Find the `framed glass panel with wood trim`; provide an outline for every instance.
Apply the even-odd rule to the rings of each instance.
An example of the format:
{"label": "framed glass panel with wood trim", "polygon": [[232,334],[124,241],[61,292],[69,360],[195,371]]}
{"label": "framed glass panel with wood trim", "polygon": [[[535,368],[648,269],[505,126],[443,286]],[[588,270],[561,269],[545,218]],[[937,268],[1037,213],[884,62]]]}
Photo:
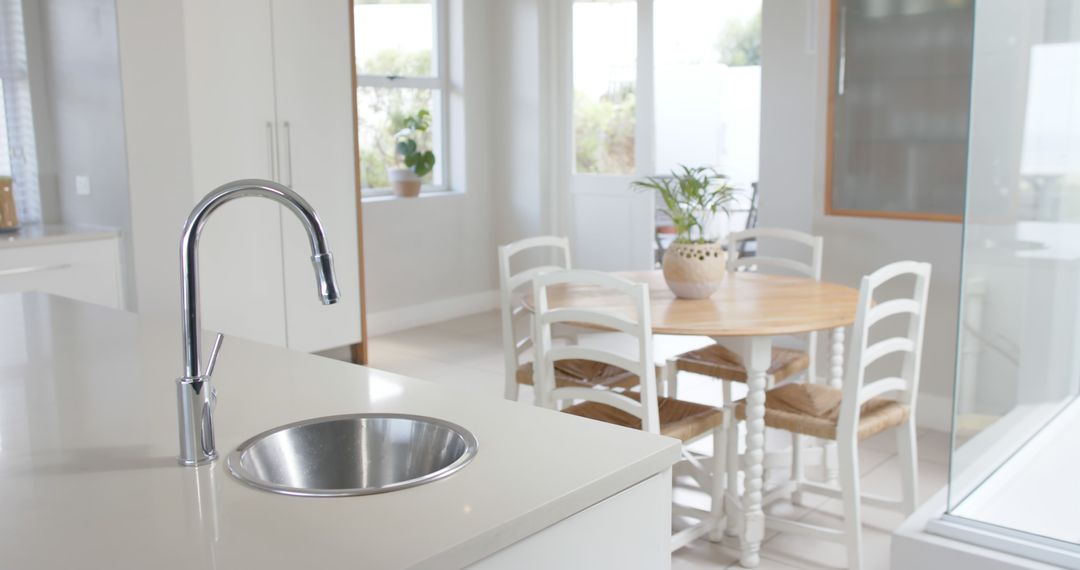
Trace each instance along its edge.
{"label": "framed glass panel with wood trim", "polygon": [[829,97],[827,119],[826,187],[825,214],[960,222],[963,213],[971,75],[973,0],[901,0],[890,2],[871,0],[832,0]]}
{"label": "framed glass panel with wood trim", "polygon": [[[448,90],[446,52],[447,18],[445,0],[354,0],[354,10],[358,135],[363,199],[413,195],[418,185],[420,193],[447,191],[449,178],[447,170],[447,94]],[[393,183],[392,178],[409,183]]]}

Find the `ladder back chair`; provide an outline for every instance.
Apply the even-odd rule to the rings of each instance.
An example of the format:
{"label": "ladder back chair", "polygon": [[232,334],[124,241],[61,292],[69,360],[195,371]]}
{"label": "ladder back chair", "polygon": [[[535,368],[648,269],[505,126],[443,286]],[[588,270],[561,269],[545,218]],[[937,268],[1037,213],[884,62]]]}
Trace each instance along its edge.
{"label": "ladder back chair", "polygon": [[[766,500],[793,493],[809,492],[841,499],[843,504],[843,529],[822,527],[766,516],[766,525],[782,532],[800,532],[846,545],[849,568],[862,568],[861,502],[911,515],[917,505],[917,454],[915,412],[931,267],[928,263],[904,261],[885,266],[862,279],[856,317],[849,349],[850,355],[842,388],[810,383],[786,383],[766,391],[765,426],[790,431],[796,440],[792,448],[799,450],[798,438],[808,436],[836,441],[839,448],[840,487],[807,481],[801,471],[801,462],[793,462],[790,482],[767,494]],[[860,493],[858,447],[859,441],[887,430],[895,430],[901,471],[901,496],[899,500]],[[912,294],[875,303],[875,293],[883,284],[904,277],[913,281]],[[903,334],[871,342],[871,334],[882,321],[894,322],[897,317],[907,319]],[[867,372],[871,365],[890,355],[898,355],[897,373]],[[735,418],[740,421],[745,418],[745,403],[741,400],[735,407]],[[735,482],[737,466],[728,462],[728,479]],[[736,424],[728,430],[729,445],[735,440]]]}
{"label": "ladder back chair", "polygon": [[[521,298],[531,290],[533,277],[548,272],[569,269],[572,263],[568,238],[549,236],[537,236],[498,247],[502,339],[504,358],[504,398],[517,401],[520,385],[533,385],[533,363],[523,358],[532,346],[530,316],[521,303]],[[557,371],[559,385],[572,384],[590,385],[595,384],[611,387],[632,385],[635,381],[625,372],[591,362],[569,360],[558,364]],[[521,254],[525,257],[531,254],[542,259],[544,254],[556,253],[561,262],[551,264],[539,264],[512,274],[513,259]]]}
{"label": "ladder back chair", "polygon": [[[675,550],[721,526],[722,520],[725,430],[725,412],[718,408],[659,396],[653,359],[649,295],[647,284],[631,282],[602,272],[565,270],[534,276],[534,316],[538,403],[553,409],[561,408],[564,413],[676,438],[683,442],[683,459],[678,466],[713,500],[709,511],[673,504],[673,516],[695,522],[672,536],[671,547]],[[596,287],[623,294],[632,302],[635,312],[634,318],[597,310],[574,308],[549,308],[548,288],[559,285]],[[617,368],[631,375],[634,381],[634,390],[607,390],[597,386],[558,385],[556,363],[563,360],[585,360]],[[579,346],[553,346],[551,339],[552,326],[571,323],[606,329],[633,338],[636,350],[632,357],[599,348]],[[713,457],[704,457],[690,452],[685,445],[709,435],[713,436]]]}

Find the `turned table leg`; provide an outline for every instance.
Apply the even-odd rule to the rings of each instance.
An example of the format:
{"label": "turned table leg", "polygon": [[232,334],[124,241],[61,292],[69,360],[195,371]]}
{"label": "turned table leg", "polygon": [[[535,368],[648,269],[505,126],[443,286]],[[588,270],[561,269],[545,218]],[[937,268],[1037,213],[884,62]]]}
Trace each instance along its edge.
{"label": "turned table leg", "polygon": [[764,534],[763,491],[763,470],[765,434],[765,398],[767,370],[771,360],[771,338],[765,336],[748,338],[742,355],[748,374],[747,383],[748,389],[746,415],[745,491],[742,498],[743,525],[742,530],[740,564],[745,567],[756,567],[760,560],[760,549]]}
{"label": "turned table leg", "polygon": [[[830,330],[830,365],[828,379],[829,386],[838,389],[842,388],[843,377],[845,341],[845,327],[837,327]],[[827,484],[837,486],[839,473],[837,451],[837,447],[834,441],[826,442],[825,453],[823,459],[825,467],[826,479]]]}

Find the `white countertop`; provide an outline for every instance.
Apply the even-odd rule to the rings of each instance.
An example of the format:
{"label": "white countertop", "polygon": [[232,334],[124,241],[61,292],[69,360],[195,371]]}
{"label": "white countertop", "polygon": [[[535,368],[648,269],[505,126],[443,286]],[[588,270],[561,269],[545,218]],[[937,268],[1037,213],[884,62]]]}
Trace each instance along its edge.
{"label": "white countertop", "polygon": [[678,441],[510,402],[444,389],[434,383],[233,338],[225,338],[215,377],[219,398],[216,416],[218,450],[223,455],[247,438],[281,424],[312,417],[370,411],[414,413],[442,418],[468,428],[480,441],[476,460],[446,479],[392,493],[350,498],[306,498],[277,495],[247,487],[227,474],[223,459],[200,469],[177,466],[177,426],[174,380],[181,368],[179,329],[152,325],[129,314],[36,293],[0,296],[0,533],[0,568],[47,568],[261,568],[456,568],[466,566],[666,469],[680,457]]}
{"label": "white countertop", "polygon": [[9,232],[0,232],[0,248],[21,247],[72,242],[116,238],[119,234],[118,230],[112,228],[66,224],[29,224],[21,226],[18,230]]}

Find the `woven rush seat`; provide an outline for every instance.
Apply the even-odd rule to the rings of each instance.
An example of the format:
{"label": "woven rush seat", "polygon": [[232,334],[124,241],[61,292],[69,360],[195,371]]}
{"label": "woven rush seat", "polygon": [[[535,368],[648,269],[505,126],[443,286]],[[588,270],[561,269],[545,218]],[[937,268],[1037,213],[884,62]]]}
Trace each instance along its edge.
{"label": "woven rush seat", "polygon": [[[676,370],[694,373],[730,381],[746,382],[747,371],[739,355],[723,346],[714,344],[695,350],[684,353],[674,358]],[[804,351],[774,347],[772,351],[772,360],[767,372],[778,383],[792,376],[807,370],[809,366],[809,355]]]}
{"label": "woven rush seat", "polygon": [[[778,386],[766,392],[764,421],[767,426],[792,432],[827,439],[836,440],[842,394],[842,390],[824,385],[804,383],[791,383]],[[910,412],[909,407],[895,401],[880,397],[871,399],[864,403],[859,416],[858,438],[862,440],[890,428],[898,426],[906,420]],[[746,400],[739,400],[735,406],[735,415],[740,420],[746,420]]]}
{"label": "woven rush seat", "polygon": [[[723,423],[723,410],[709,406],[670,398],[658,397],[661,434],[678,439],[685,442],[703,434],[708,433]],[[566,413],[634,429],[642,430],[642,423],[640,419],[620,409],[597,402],[585,402],[569,406],[561,411]],[[636,393],[625,393],[624,395],[640,401],[640,395]]]}
{"label": "woven rush seat", "polygon": [[[637,376],[630,372],[617,367],[602,363],[588,360],[573,359],[555,361],[556,388],[576,386],[587,387],[600,386],[610,388],[627,388],[639,385]],[[518,367],[516,371],[516,380],[518,384],[533,385],[533,364],[529,362]]]}

